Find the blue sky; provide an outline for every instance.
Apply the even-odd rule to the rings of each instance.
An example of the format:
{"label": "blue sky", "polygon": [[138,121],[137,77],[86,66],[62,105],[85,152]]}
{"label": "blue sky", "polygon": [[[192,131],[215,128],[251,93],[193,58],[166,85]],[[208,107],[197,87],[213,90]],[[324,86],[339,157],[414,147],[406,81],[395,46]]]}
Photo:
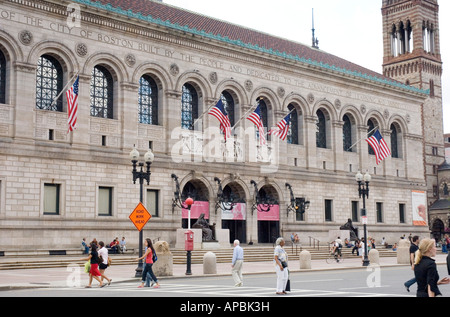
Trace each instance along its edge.
{"label": "blue sky", "polygon": [[[380,73],[382,72],[383,47],[382,34],[381,0],[280,0],[276,1],[260,0],[229,0],[225,2],[213,2],[206,0],[163,0],[163,2],[169,4],[219,19],[285,38],[300,43],[311,45],[312,7],[314,11],[316,35],[319,40],[320,49]],[[450,133],[450,71],[446,71],[446,66],[450,61],[450,19],[442,18],[450,15],[450,0],[440,0],[440,34],[442,59],[444,63],[443,88],[444,94],[443,100],[444,108],[444,133]]]}

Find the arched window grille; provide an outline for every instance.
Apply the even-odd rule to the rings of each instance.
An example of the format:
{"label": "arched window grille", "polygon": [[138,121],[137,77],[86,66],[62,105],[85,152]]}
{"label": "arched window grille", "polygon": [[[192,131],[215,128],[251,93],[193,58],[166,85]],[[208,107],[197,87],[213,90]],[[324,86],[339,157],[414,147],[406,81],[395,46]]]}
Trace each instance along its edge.
{"label": "arched window grille", "polygon": [[0,103],[6,103],[6,59],[2,51],[0,51]]}
{"label": "arched window grille", "polygon": [[393,123],[390,128],[391,132],[391,137],[390,135],[391,141],[391,154],[392,158],[399,158],[398,141],[398,131],[395,125]]}
{"label": "arched window grille", "polygon": [[138,99],[139,103],[139,123],[153,125],[158,125],[158,89],[156,83],[153,78],[147,75],[145,75],[140,78],[139,97]]}
{"label": "arched window grille", "polygon": [[298,115],[297,110],[292,104],[288,104],[288,109],[291,115],[291,118],[287,135],[287,140],[288,144],[294,144],[298,145],[299,143],[298,121]]}
{"label": "arched window grille", "polygon": [[223,91],[221,97],[226,113],[227,112],[230,123],[232,127],[234,126],[235,122],[235,104],[234,100],[232,96],[229,92],[225,91]]}
{"label": "arched window grille", "polygon": [[350,118],[346,115],[344,115],[343,118],[344,123],[343,128],[343,150],[347,152],[352,152],[351,146],[353,145],[352,142],[352,126]]}
{"label": "arched window grille", "polygon": [[198,96],[197,92],[193,86],[189,84],[185,84],[182,88],[182,98],[181,125],[183,129],[194,130],[194,123],[198,116]]}
{"label": "arched window grille", "polygon": [[63,71],[59,62],[51,56],[47,55],[42,55],[38,61],[36,77],[36,108],[38,109],[54,111],[62,111],[63,98],[62,94],[55,103],[53,102],[63,89]]}
{"label": "arched window grille", "polygon": [[327,148],[326,131],[326,119],[324,114],[322,110],[318,109],[316,113],[317,117],[316,128],[316,146],[319,148]]}
{"label": "arched window grille", "polygon": [[92,72],[90,88],[90,102],[91,116],[96,117],[112,119],[113,117],[113,79],[109,71],[105,68],[101,66],[95,66]]}
{"label": "arched window grille", "polygon": [[[368,133],[367,138],[371,137],[375,132],[374,130],[375,128],[375,124],[372,119],[369,119],[367,124],[368,126]],[[375,155],[375,153],[371,146],[368,143],[368,154],[371,155]]]}
{"label": "arched window grille", "polygon": [[[263,99],[260,99],[259,101],[261,118],[263,123],[264,130],[267,131],[268,131],[268,110],[267,105]],[[266,140],[270,141],[270,134],[267,134],[266,136]],[[257,129],[257,135],[259,139],[259,132]]]}

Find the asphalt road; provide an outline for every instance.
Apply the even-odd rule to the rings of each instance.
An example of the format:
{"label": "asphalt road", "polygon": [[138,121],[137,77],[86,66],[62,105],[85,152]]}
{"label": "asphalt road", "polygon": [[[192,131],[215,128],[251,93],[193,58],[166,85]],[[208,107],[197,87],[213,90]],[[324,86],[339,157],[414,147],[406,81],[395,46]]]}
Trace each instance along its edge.
{"label": "asphalt road", "polygon": [[[0,297],[105,297],[109,298],[120,297],[127,297],[178,298],[173,302],[181,304],[190,298],[236,298],[261,300],[267,298],[278,298],[319,297],[323,298],[346,297],[415,297],[416,284],[412,285],[410,293],[406,291],[403,283],[413,277],[413,273],[408,267],[386,267],[382,268],[370,268],[330,271],[298,272],[290,274],[291,291],[286,295],[275,295],[276,278],[275,273],[269,274],[248,275],[244,276],[244,287],[234,287],[231,276],[215,277],[197,277],[177,279],[177,278],[160,280],[161,287],[159,289],[151,288],[138,289],[139,282],[129,282],[115,283],[99,289],[95,280],[92,289],[87,289],[83,286],[71,288],[43,288],[12,290],[0,292]],[[450,297],[450,285],[441,285],[440,289],[444,297]],[[446,267],[441,265],[437,267],[442,278],[446,276]]]}

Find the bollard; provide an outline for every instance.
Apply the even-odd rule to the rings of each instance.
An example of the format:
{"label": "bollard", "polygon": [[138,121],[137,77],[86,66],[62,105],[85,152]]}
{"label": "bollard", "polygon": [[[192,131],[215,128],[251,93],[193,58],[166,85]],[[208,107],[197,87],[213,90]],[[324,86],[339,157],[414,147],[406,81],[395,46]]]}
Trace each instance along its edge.
{"label": "bollard", "polygon": [[301,252],[299,258],[300,265],[300,269],[311,269],[311,254],[309,251],[305,250]]}
{"label": "bollard", "polygon": [[378,265],[380,264],[379,257],[379,251],[375,249],[371,249],[369,252],[368,256],[370,264],[371,265]]}
{"label": "bollard", "polygon": [[164,241],[159,241],[154,244],[154,248],[158,259],[153,265],[152,269],[156,276],[173,276],[173,256],[169,248],[169,244]]}
{"label": "bollard", "polygon": [[203,257],[203,273],[206,274],[217,274],[216,257],[216,255],[212,252],[207,252]]}
{"label": "bollard", "polygon": [[398,244],[397,253],[397,264],[410,264],[410,252],[409,254],[410,243],[409,241],[405,239],[401,239]]}

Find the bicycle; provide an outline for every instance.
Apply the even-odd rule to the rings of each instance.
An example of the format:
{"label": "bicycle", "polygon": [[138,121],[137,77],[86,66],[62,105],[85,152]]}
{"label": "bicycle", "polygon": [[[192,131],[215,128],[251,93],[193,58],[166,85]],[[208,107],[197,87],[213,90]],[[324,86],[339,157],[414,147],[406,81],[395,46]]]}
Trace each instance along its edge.
{"label": "bicycle", "polygon": [[334,252],[330,251],[328,257],[327,256],[326,261],[328,264],[337,263],[342,263],[344,260],[343,256],[341,252]]}

